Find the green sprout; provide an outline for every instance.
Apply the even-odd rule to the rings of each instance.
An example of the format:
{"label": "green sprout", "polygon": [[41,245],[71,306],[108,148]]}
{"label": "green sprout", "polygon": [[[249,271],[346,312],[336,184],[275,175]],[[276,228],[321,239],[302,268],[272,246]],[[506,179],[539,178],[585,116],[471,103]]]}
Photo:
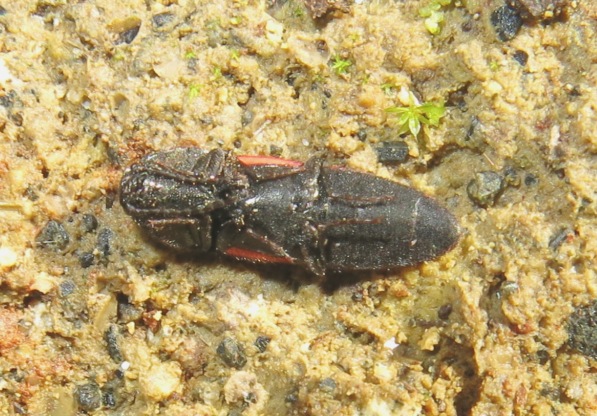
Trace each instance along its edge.
{"label": "green sprout", "polygon": [[409,92],[409,106],[405,107],[391,107],[386,109],[386,112],[396,114],[399,116],[398,122],[399,128],[398,134],[403,134],[409,132],[415,137],[417,137],[422,125],[438,127],[439,121],[445,114],[445,108],[443,103],[438,103],[428,102],[420,104],[413,94]]}
{"label": "green sprout", "polygon": [[391,83],[385,83],[381,85],[381,88],[385,95],[390,95],[395,88],[395,86]]}
{"label": "green sprout", "polygon": [[438,35],[441,31],[441,24],[444,20],[444,13],[441,9],[444,7],[449,6],[452,2],[452,0],[431,0],[428,5],[419,9],[419,15],[426,18],[424,23],[426,28],[428,32],[434,35]]}
{"label": "green sprout", "polygon": [[496,72],[499,70],[500,66],[499,62],[495,61],[496,60],[491,60],[489,63],[489,67],[492,72]]}
{"label": "green sprout", "polygon": [[353,65],[351,61],[346,59],[342,59],[339,55],[336,55],[333,59],[332,65],[332,69],[339,75],[344,74],[346,74],[349,67]]}
{"label": "green sprout", "polygon": [[196,53],[192,51],[189,51],[185,53],[184,58],[189,60],[197,58],[197,57]]}
{"label": "green sprout", "polygon": [[190,99],[193,99],[199,96],[200,93],[202,88],[202,85],[198,84],[190,84],[189,87],[189,91],[188,95]]}
{"label": "green sprout", "polygon": [[212,71],[213,77],[214,80],[218,80],[218,79],[222,78],[222,71],[220,67],[219,66],[215,66]]}

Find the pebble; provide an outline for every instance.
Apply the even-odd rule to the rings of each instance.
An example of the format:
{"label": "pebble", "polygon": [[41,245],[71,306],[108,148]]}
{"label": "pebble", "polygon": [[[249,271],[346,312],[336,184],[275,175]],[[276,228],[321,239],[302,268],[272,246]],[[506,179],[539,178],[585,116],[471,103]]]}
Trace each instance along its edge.
{"label": "pebble", "polygon": [[506,41],[513,39],[521,28],[523,22],[521,17],[517,11],[510,6],[504,5],[494,11],[491,15],[491,24],[493,25],[499,40]]}
{"label": "pebble", "polygon": [[469,183],[467,187],[467,193],[470,199],[478,206],[483,207],[493,206],[504,187],[502,176],[497,173],[492,171],[483,171],[475,174],[474,178]]}
{"label": "pebble", "polygon": [[405,142],[399,141],[394,142],[384,142],[379,146],[375,148],[378,158],[379,163],[387,163],[398,164],[406,162],[408,160],[409,152],[408,146]]}
{"label": "pebble", "polygon": [[218,346],[216,351],[218,355],[228,366],[233,367],[239,369],[245,365],[247,361],[245,354],[244,349],[241,344],[237,342],[234,338],[228,337],[223,340]]}
{"label": "pebble", "polygon": [[81,385],[76,388],[75,394],[78,405],[81,410],[89,412],[97,409],[101,406],[102,402],[102,396],[99,387],[96,383],[86,383],[88,384]]}
{"label": "pebble", "polygon": [[50,220],[38,235],[36,241],[39,245],[45,248],[50,248],[59,250],[63,250],[68,244],[70,240],[69,235],[63,226],[60,222],[54,220]]}

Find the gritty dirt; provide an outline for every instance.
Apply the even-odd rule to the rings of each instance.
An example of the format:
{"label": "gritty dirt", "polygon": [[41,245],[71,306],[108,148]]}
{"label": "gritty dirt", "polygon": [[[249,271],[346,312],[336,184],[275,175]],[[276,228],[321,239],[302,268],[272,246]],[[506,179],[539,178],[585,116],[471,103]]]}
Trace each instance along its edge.
{"label": "gritty dirt", "polygon": [[[0,5],[0,414],[13,415],[425,415],[596,414],[597,403],[594,313],[597,290],[597,6],[593,1],[455,1],[439,6],[441,32],[431,35],[419,11],[434,1],[301,2],[297,1],[96,1],[78,2],[17,0]],[[314,156],[415,187],[448,208],[459,221],[462,235],[457,246],[441,258],[407,269],[316,282],[304,271],[273,266],[259,267],[213,256],[192,258],[163,250],[150,243],[117,203],[122,170],[146,153],[176,146],[219,147],[240,154],[266,154],[303,161]],[[411,105],[412,96],[420,103],[445,103],[445,114],[436,126],[423,125],[418,135],[400,134],[399,118],[386,109]],[[378,151],[387,143],[399,143],[400,161],[378,161]]]}

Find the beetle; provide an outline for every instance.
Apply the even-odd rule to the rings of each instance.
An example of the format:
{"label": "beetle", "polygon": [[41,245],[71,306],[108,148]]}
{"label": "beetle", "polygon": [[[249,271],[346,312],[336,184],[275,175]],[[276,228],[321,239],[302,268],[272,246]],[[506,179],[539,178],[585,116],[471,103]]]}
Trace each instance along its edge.
{"label": "beetle", "polygon": [[459,239],[458,225],[454,217],[435,201],[416,190],[373,175],[337,166],[325,166],[319,157],[304,162],[268,156],[234,155],[221,149],[207,150],[194,147],[179,147],[149,154],[125,170],[121,182],[120,201],[123,208],[148,235],[163,245],[176,250],[196,253],[219,252],[237,259],[260,263],[277,263],[298,265],[319,276],[332,272],[344,272],[386,270],[413,265],[436,258],[451,249]]}

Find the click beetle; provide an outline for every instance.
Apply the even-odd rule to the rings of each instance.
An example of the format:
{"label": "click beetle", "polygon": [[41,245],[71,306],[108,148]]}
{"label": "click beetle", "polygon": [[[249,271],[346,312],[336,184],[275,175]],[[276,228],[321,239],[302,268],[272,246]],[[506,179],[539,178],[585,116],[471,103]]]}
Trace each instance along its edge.
{"label": "click beetle", "polygon": [[372,175],[340,167],[324,166],[321,159],[315,158],[303,162],[268,156],[236,156],[219,148],[211,151],[190,147],[151,153],[125,170],[121,183],[120,201],[125,211],[154,239],[166,246],[181,251],[201,253],[215,251],[235,258],[254,262],[291,264],[301,266],[321,277],[327,272],[383,270],[412,265],[438,257],[453,247],[459,236],[456,220],[448,211],[432,199],[413,189]]}

